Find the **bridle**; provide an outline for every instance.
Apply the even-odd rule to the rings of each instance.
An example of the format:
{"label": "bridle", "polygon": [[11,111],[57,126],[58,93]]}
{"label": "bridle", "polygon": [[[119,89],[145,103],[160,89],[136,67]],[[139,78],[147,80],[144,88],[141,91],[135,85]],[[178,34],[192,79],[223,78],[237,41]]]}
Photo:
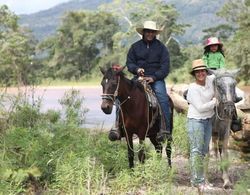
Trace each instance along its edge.
{"label": "bridle", "polygon": [[[226,107],[234,107],[234,102],[232,101],[223,101],[225,102],[218,100],[216,101],[218,101],[215,107],[215,113],[218,119],[221,120],[225,120],[229,119],[228,117],[223,115],[223,112],[220,116],[219,111],[219,106],[223,105],[221,106]],[[230,77],[234,79],[234,77],[228,74],[224,74],[224,75],[217,76],[214,81],[214,86],[216,87],[217,85],[218,80],[217,82],[217,80],[223,77]],[[219,97],[218,91],[216,88],[215,92],[218,94],[214,94],[217,96],[215,97]]]}
{"label": "bridle", "polygon": [[116,88],[113,94],[109,94],[105,93],[101,95],[102,99],[104,100],[108,100],[112,101],[113,105],[118,95],[118,92],[120,84],[120,76],[118,76],[118,80]]}

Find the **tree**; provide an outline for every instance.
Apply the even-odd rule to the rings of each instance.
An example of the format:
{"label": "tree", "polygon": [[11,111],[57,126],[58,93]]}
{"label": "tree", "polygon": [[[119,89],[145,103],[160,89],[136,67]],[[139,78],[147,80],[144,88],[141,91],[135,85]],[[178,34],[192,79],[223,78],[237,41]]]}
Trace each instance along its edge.
{"label": "tree", "polygon": [[215,27],[209,28],[202,31],[207,34],[203,37],[203,40],[205,40],[210,37],[212,36],[219,37],[221,41],[229,39],[231,37],[235,34],[236,29],[230,25],[228,24],[221,24]]}
{"label": "tree", "polygon": [[[111,63],[113,59],[117,61],[115,62],[124,64],[127,51],[131,44],[135,41],[142,37],[134,31],[137,26],[142,25],[145,20],[152,20],[157,21],[163,31],[158,37],[163,43],[167,43],[171,36],[178,35],[184,33],[184,28],[188,25],[177,24],[177,19],[179,15],[175,8],[173,6],[166,4],[166,1],[156,0],[135,1],[129,0],[115,0],[111,3],[100,6],[100,10],[107,10],[113,13],[115,17],[119,19],[119,22],[122,27],[122,31],[117,32],[113,37],[114,43],[114,50],[117,52],[110,57],[106,57],[111,60],[103,59],[107,65]],[[171,59],[171,64],[174,63]]]}
{"label": "tree", "polygon": [[113,47],[112,35],[118,30],[119,26],[115,18],[111,14],[103,12],[94,12],[80,11],[78,12],[70,12],[62,19],[62,24],[57,31],[56,35],[43,43],[42,43],[40,47],[49,52],[49,65],[52,69],[54,77],[58,77],[64,79],[78,79],[82,76],[90,73],[90,72],[97,63],[99,58],[106,54],[108,54]]}
{"label": "tree", "polygon": [[240,0],[242,1],[234,0],[230,0],[222,9],[218,14],[220,16],[226,19],[232,26],[232,27],[236,29],[235,33],[233,37],[229,42],[227,47],[228,59],[232,61],[236,64],[236,66],[241,68],[241,77],[245,82],[249,84],[250,82],[249,78],[250,72],[250,38],[249,34],[250,18],[250,0]]}
{"label": "tree", "polygon": [[35,77],[32,76],[34,72],[34,65],[32,62],[32,56],[34,56],[35,47],[35,43],[28,31],[22,28],[18,24],[18,18],[16,15],[9,11],[8,7],[4,5],[0,7],[0,57],[1,55],[0,62],[0,82],[5,85],[8,86],[13,84],[24,85],[33,83]]}

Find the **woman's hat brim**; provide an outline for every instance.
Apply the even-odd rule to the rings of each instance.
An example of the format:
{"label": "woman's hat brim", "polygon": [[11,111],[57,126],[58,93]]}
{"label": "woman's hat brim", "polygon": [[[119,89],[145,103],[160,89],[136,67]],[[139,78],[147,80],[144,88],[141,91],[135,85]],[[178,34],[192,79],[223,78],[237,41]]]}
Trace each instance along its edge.
{"label": "woman's hat brim", "polygon": [[194,72],[197,70],[204,70],[208,71],[207,67],[205,65],[203,66],[197,67],[193,69],[191,70],[193,71],[188,72],[192,75],[194,75]]}

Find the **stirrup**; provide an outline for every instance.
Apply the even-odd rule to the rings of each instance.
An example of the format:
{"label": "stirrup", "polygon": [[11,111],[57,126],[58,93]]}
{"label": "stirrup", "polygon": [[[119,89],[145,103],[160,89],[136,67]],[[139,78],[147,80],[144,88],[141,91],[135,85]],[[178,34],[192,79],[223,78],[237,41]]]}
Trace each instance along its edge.
{"label": "stirrup", "polygon": [[158,131],[156,138],[157,142],[165,142],[167,138],[167,131],[163,131],[161,129],[159,133]]}

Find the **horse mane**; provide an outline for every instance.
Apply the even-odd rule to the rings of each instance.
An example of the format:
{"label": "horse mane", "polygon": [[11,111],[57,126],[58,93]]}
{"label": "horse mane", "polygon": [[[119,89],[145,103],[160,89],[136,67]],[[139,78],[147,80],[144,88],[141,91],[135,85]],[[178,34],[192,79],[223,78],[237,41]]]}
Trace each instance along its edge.
{"label": "horse mane", "polygon": [[209,70],[209,74],[210,73],[214,74],[217,78],[226,76],[234,78],[236,77],[240,70],[241,69],[231,70],[230,70],[223,68],[215,70]]}
{"label": "horse mane", "polygon": [[143,86],[138,80],[132,79],[127,78],[125,73],[121,72],[118,74],[127,81],[125,82],[128,82],[132,89],[137,88],[142,92],[144,92],[144,87]]}
{"label": "horse mane", "polygon": [[[125,73],[122,71],[116,71],[116,74],[120,76],[121,78],[126,80],[132,88],[137,88],[141,91],[144,92],[144,88],[142,84],[139,82],[137,81],[139,80],[131,79],[127,78],[126,73]],[[113,68],[109,68],[111,69],[108,69],[110,73],[111,75],[114,70]]]}

